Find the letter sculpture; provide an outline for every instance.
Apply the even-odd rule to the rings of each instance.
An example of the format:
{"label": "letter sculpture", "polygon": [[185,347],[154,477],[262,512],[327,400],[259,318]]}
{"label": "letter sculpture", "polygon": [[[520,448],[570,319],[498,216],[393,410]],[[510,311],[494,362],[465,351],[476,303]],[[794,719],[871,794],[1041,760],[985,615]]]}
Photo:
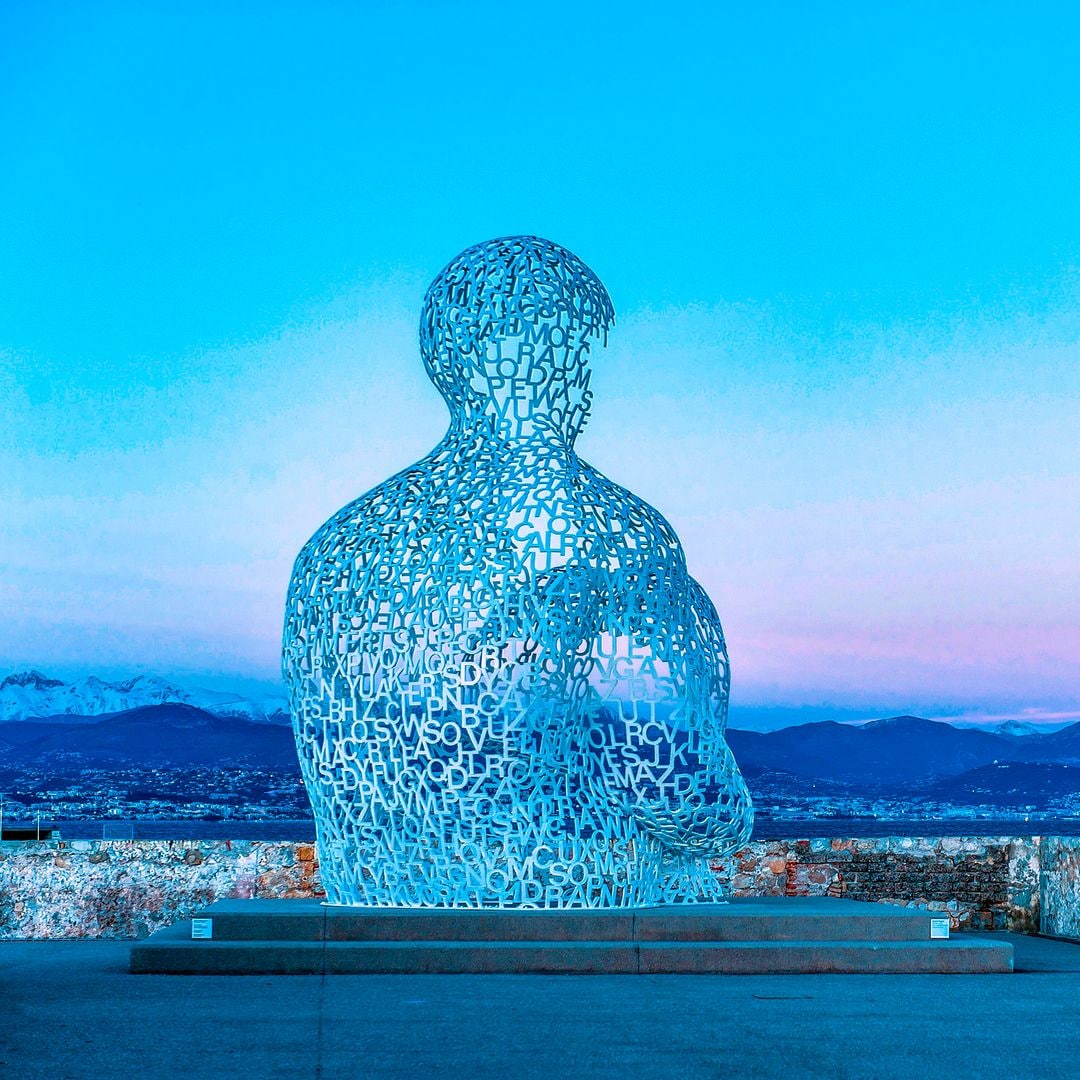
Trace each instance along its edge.
{"label": "letter sculpture", "polygon": [[579,459],[573,446],[589,415],[590,350],[605,341],[615,316],[607,291],[593,272],[567,249],[533,236],[513,236],[467,248],[436,277],[424,300],[420,329],[422,360],[451,412],[450,430],[430,454],[340,510],[307,543],[296,561],[287,602],[283,660],[299,756],[316,823],[324,886],[330,903],[386,907],[606,908],[722,898],[710,861],[746,843],[752,823],[751,800],[725,739],[729,675],[724,637],[713,604],[688,572],[678,537],[659,512]]}

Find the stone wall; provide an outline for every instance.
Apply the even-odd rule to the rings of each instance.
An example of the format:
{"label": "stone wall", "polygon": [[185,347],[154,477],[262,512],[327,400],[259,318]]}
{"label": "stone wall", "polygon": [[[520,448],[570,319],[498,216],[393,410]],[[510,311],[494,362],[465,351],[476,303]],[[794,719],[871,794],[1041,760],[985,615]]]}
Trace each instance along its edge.
{"label": "stone wall", "polygon": [[925,908],[948,916],[953,929],[1038,931],[1040,906],[1040,842],[1038,838],[893,838],[781,840],[756,842],[735,856],[727,867],[717,867],[729,880],[736,896],[831,896]]}
{"label": "stone wall", "polygon": [[[947,914],[954,929],[1007,929],[1080,938],[1080,838],[891,838],[873,839],[822,839],[755,842],[717,869],[736,895],[828,895],[920,907]],[[222,898],[321,897],[316,851],[310,844],[244,841],[61,841],[0,844],[0,938],[142,937]]]}
{"label": "stone wall", "polygon": [[0,846],[0,938],[139,938],[188,916],[203,906],[223,898],[280,898],[321,896],[314,846],[284,842],[224,841],[133,841],[7,842]]}
{"label": "stone wall", "polygon": [[1057,838],[1046,838],[1042,845],[1040,884],[1042,913],[1041,932],[1049,935],[1080,939],[1080,837]]}

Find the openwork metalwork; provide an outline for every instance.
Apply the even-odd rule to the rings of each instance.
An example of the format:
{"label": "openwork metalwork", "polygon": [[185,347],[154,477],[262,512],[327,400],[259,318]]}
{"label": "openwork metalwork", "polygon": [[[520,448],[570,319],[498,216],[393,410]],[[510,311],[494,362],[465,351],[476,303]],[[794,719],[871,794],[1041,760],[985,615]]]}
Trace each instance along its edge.
{"label": "openwork metalwork", "polygon": [[287,602],[283,657],[299,757],[315,815],[324,883],[330,902],[370,906],[594,908],[719,899],[709,862],[746,842],[753,818],[748,793],[724,738],[730,673],[721,625],[709,598],[689,574],[678,538],[662,514],[578,458],[573,445],[590,412],[590,353],[606,342],[614,311],[602,282],[571,252],[547,240],[517,235],[466,249],[437,276],[424,300],[420,331],[422,360],[452,413],[448,433],[430,454],[340,510],[311,538],[296,560]]}

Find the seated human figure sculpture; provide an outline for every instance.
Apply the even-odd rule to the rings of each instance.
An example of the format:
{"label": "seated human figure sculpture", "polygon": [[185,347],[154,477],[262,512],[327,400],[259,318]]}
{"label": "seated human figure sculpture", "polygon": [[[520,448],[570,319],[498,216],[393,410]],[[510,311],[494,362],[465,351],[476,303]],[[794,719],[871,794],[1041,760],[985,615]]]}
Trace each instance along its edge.
{"label": "seated human figure sculpture", "polygon": [[590,412],[590,357],[615,321],[610,298],[596,275],[570,251],[540,238],[516,235],[467,248],[436,277],[425,298],[419,336],[424,364],[451,411],[449,431],[430,454],[340,510],[310,539],[296,561],[287,601],[283,661],[300,761],[314,811],[327,901],[362,906],[595,908],[720,899],[720,888],[708,862],[740,847],[749,837],[753,812],[745,785],[724,738],[730,673],[722,629],[710,599],[688,573],[679,540],[661,513],[578,458],[574,444]]}

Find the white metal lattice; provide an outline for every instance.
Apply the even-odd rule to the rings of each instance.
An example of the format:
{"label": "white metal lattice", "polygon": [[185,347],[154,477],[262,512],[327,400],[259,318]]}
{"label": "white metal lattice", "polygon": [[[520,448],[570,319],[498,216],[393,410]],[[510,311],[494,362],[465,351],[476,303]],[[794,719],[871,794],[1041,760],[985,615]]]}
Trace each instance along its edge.
{"label": "white metal lattice", "polygon": [[593,908],[718,899],[718,887],[707,861],[738,849],[749,837],[753,813],[746,787],[724,739],[730,673],[721,626],[708,596],[688,574],[679,540],[659,512],[578,458],[573,445],[590,412],[590,351],[605,341],[615,316],[605,286],[575,255],[550,241],[519,235],[467,248],[436,277],[425,298],[420,335],[423,362],[452,412],[449,432],[429,455],[343,508],[312,537],[296,560],[287,603],[283,661],[300,761],[316,819],[324,882],[330,902],[374,906]]}

